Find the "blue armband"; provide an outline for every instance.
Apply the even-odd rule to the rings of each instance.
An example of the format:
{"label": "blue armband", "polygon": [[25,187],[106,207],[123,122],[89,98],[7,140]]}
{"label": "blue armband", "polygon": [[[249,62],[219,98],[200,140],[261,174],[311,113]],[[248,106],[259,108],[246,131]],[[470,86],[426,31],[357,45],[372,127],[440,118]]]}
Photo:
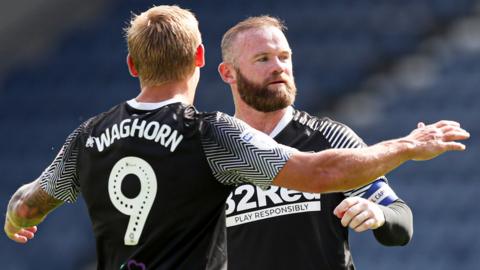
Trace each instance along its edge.
{"label": "blue armband", "polygon": [[398,197],[393,190],[384,179],[378,179],[370,184],[368,188],[361,196],[361,197],[369,200],[375,203],[382,205],[387,206],[392,203],[396,200],[398,199]]}

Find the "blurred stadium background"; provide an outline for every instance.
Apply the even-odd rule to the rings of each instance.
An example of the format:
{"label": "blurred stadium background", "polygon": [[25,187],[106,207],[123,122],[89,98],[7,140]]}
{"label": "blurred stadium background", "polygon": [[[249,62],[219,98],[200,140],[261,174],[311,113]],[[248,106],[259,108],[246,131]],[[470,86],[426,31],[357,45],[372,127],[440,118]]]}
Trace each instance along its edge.
{"label": "blurred stadium background", "polygon": [[[240,20],[252,15],[269,14],[282,18],[289,28],[287,35],[294,53],[294,70],[299,93],[296,106],[318,115],[325,115],[348,124],[369,144],[385,139],[402,136],[414,128],[419,120],[430,122],[442,119],[459,120],[472,135],[465,153],[451,153],[426,163],[409,162],[390,175],[391,184],[400,196],[410,204],[414,212],[415,232],[412,242],[406,247],[387,248],[376,243],[371,233],[351,234],[352,252],[358,269],[368,270],[379,269],[434,269],[439,270],[464,269],[480,269],[480,214],[477,203],[480,186],[479,179],[480,141],[477,135],[480,130],[480,0],[419,0],[385,1],[376,0],[232,1],[208,0],[199,1],[91,0],[47,0],[35,1],[19,0],[0,2],[0,166],[2,182],[0,205],[4,212],[9,198],[19,185],[35,178],[52,160],[68,134],[83,121],[125,99],[135,96],[138,91],[137,81],[129,76],[125,63],[126,49],[122,31],[133,12],[138,13],[154,5],[175,3],[192,10],[199,19],[207,54],[207,64],[203,71],[196,99],[197,108],[201,110],[221,110],[233,114],[230,91],[217,74],[216,68],[220,60],[220,41],[224,31]],[[84,205],[81,199],[79,203],[61,207],[42,224],[35,240],[24,246],[10,242],[3,233],[0,237],[0,268],[5,270],[42,269],[95,269],[95,245]]]}

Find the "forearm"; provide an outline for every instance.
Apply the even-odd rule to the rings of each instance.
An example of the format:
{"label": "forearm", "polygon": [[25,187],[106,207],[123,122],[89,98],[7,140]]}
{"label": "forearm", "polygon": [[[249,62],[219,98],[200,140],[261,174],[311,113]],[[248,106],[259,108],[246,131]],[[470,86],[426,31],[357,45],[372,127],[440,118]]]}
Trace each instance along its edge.
{"label": "forearm", "polygon": [[15,194],[14,194],[9,202],[6,215],[12,224],[19,227],[29,227],[34,226],[43,221],[47,214],[62,203],[62,201],[54,199],[44,191],[41,188],[37,180],[19,188]]}
{"label": "forearm", "polygon": [[315,153],[309,153],[296,152],[290,159],[274,180],[272,184],[301,191],[321,193],[344,191],[365,185],[381,176],[386,174],[411,158],[411,142],[401,139],[382,142],[372,146],[364,148],[346,149],[330,149]]}
{"label": "forearm", "polygon": [[387,207],[383,206],[380,206],[385,216],[385,224],[377,229],[373,230],[375,237],[380,244],[387,246],[402,246],[407,244],[411,240],[413,233],[413,216],[410,208],[402,200],[398,200],[391,204]]}
{"label": "forearm", "polygon": [[324,176],[318,180],[323,182],[323,190],[328,192],[349,190],[360,186],[365,185],[381,176],[386,174],[399,166],[403,163],[411,159],[411,143],[406,140],[399,139],[382,142],[366,148],[348,149],[331,149],[317,153],[318,157],[317,161],[318,163],[316,175]]}

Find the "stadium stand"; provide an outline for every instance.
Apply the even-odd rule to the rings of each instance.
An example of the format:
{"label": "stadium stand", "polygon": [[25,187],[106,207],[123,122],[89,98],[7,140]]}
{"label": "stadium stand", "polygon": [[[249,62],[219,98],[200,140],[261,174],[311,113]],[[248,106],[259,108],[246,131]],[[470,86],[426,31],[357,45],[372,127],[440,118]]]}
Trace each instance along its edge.
{"label": "stadium stand", "polygon": [[479,188],[475,175],[480,173],[477,163],[480,158],[480,141],[474,136],[480,132],[479,121],[480,109],[477,103],[480,99],[480,92],[478,91],[480,66],[480,17],[472,16],[457,21],[447,29],[444,35],[436,36],[422,42],[417,52],[400,61],[392,70],[376,77],[363,88],[363,102],[346,109],[354,103],[355,97],[346,98],[337,108],[339,118],[358,120],[358,112],[354,115],[355,108],[382,101],[382,106],[371,106],[370,110],[364,117],[375,115],[374,119],[361,119],[355,124],[360,134],[372,142],[398,135],[399,129],[406,132],[415,125],[418,120],[430,122],[440,119],[457,119],[474,135],[468,143],[468,151],[461,154],[453,153],[424,164],[410,164],[396,171],[390,176],[392,185],[412,206],[415,219],[415,233],[411,245],[393,251],[381,247],[364,235],[352,234],[355,258],[360,269],[373,269],[370,262],[375,262],[375,269],[385,269],[395,265],[400,269],[476,269],[479,261],[478,256],[480,217],[474,206]]}
{"label": "stadium stand", "polygon": [[[233,113],[228,86],[221,82],[216,71],[220,58],[219,44],[224,30],[247,16],[266,14],[282,17],[289,29],[287,34],[294,53],[294,68],[299,94],[296,105],[311,112],[323,112],[352,126],[368,143],[405,134],[415,126],[418,120],[429,122],[444,118],[460,120],[473,135],[468,144],[469,150],[463,154],[452,153],[428,163],[410,163],[389,176],[395,189],[412,207],[415,217],[415,232],[413,242],[403,248],[387,248],[377,245],[370,233],[356,234],[351,232],[354,259],[358,269],[475,269],[479,262],[480,240],[478,233],[480,218],[473,204],[480,185],[474,181],[480,169],[476,164],[480,153],[478,137],[480,110],[476,103],[480,98],[480,93],[477,89],[480,69],[480,36],[477,9],[479,1],[465,0],[348,1],[344,0],[312,1],[229,1],[210,0],[206,1],[161,1],[189,8],[197,14],[207,51],[207,64],[203,71],[197,98],[197,107],[202,110],[220,110]],[[19,185],[36,177],[54,157],[66,136],[80,123],[96,113],[136,94],[138,83],[129,77],[125,62],[126,49],[121,30],[130,18],[130,11],[139,12],[151,6],[153,2],[142,0],[104,1],[102,5],[87,1],[83,19],[75,19],[45,43],[24,57],[12,59],[0,68],[0,121],[2,125],[0,141],[0,167],[3,173],[3,187],[0,191],[0,205],[5,208],[9,197]],[[17,245],[1,235],[0,256],[3,269],[90,269],[95,256],[93,237],[84,204],[80,202],[60,208],[42,225],[35,240],[25,246]],[[2,43],[16,45],[0,51],[3,60],[15,47],[22,48],[22,38],[15,42],[16,30],[2,31]],[[68,5],[58,5],[57,1],[47,6],[55,13],[71,12]],[[37,18],[24,23],[41,26],[42,20]],[[12,15],[16,23],[21,24],[21,20]],[[28,15],[34,17],[35,6]],[[10,10],[22,9],[20,4]]]}

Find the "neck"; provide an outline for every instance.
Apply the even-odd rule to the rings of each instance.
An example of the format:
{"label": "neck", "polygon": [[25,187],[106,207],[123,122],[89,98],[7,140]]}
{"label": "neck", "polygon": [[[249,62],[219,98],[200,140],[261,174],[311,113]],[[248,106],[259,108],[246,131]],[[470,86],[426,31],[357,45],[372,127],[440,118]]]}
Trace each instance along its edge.
{"label": "neck", "polygon": [[[286,108],[271,112],[264,112],[258,111],[249,106],[241,100],[235,103],[235,117],[244,121],[251,126],[256,129],[265,133],[266,134],[270,134],[275,128],[286,112],[288,108]],[[242,103],[242,105],[239,104]]]}
{"label": "neck", "polygon": [[155,103],[174,98],[178,99],[186,104],[193,104],[194,99],[195,91],[198,81],[198,74],[194,73],[192,77],[184,80],[164,83],[159,85],[155,85],[149,86],[142,85],[140,94],[135,98],[138,102]]}

